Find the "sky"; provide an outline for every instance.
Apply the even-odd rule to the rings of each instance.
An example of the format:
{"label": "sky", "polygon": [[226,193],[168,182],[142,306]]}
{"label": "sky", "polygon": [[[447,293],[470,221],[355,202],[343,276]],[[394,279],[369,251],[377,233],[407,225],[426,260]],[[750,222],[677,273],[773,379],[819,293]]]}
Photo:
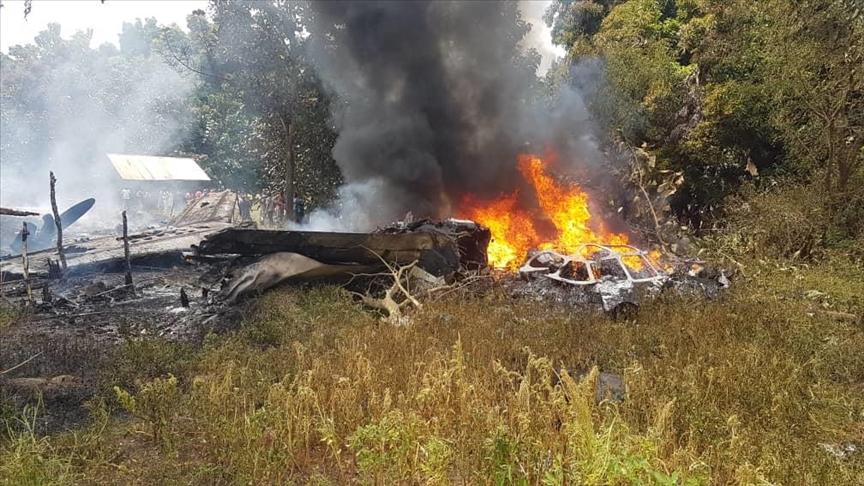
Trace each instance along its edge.
{"label": "sky", "polygon": [[206,9],[208,1],[204,0],[106,0],[104,4],[97,0],[33,0],[31,13],[24,19],[24,0],[0,0],[3,6],[0,10],[0,51],[7,53],[10,46],[20,44],[32,43],[35,36],[50,23],[61,23],[61,33],[64,38],[69,38],[75,31],[93,29],[91,47],[96,47],[107,42],[118,45],[118,37],[124,22],[131,22],[138,18],[155,17],[160,24],[176,24],[185,29],[187,15],[197,9]]}
{"label": "sky", "polygon": [[[155,17],[160,24],[168,25],[174,23],[185,29],[187,15],[197,9],[206,9],[208,0],[106,0],[104,4],[97,0],[33,0],[31,13],[24,19],[24,0],[0,0],[3,6],[0,10],[0,51],[7,53],[10,46],[33,42],[34,37],[50,23],[61,23],[61,35],[66,39],[79,30],[93,29],[92,48],[107,42],[117,45],[123,22],[133,22],[137,18]],[[543,56],[539,74],[545,73],[553,59],[563,55],[563,49],[551,43],[550,30],[542,21],[543,13],[552,0],[521,0],[520,7],[524,16],[534,26],[524,42],[530,47],[536,48]]]}

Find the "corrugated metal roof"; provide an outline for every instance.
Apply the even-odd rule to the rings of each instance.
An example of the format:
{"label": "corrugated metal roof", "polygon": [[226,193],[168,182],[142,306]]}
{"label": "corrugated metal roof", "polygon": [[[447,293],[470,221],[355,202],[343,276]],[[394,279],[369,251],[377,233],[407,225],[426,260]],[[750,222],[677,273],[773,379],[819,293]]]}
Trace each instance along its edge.
{"label": "corrugated metal roof", "polygon": [[197,163],[194,159],[190,158],[147,156],[142,155],[120,154],[109,153],[107,156],[120,177],[125,180],[146,181],[211,181],[209,177]]}

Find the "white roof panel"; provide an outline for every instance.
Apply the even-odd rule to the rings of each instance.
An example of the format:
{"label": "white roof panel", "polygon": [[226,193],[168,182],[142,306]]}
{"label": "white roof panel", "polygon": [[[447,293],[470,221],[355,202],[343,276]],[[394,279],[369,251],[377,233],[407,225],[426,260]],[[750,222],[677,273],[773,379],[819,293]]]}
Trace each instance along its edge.
{"label": "white roof panel", "polygon": [[209,177],[193,158],[146,156],[142,155],[120,154],[109,153],[107,156],[120,177],[125,180],[144,181],[211,181]]}

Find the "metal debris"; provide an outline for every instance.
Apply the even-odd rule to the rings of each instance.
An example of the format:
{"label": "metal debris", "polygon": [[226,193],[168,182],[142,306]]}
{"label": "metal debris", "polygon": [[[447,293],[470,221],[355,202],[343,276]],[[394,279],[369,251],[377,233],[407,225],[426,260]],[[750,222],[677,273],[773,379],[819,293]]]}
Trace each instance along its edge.
{"label": "metal debris", "polygon": [[819,446],[825,451],[834,457],[840,459],[845,459],[859,452],[859,447],[852,443],[838,444],[820,443]]}
{"label": "metal debris", "polygon": [[585,244],[572,254],[567,255],[551,251],[542,251],[531,255],[519,271],[521,278],[528,280],[540,278],[552,280],[569,287],[575,292],[587,294],[584,302],[598,302],[604,311],[618,313],[624,309],[639,305],[642,293],[658,293],[668,277],[663,271],[655,267],[647,257],[646,253],[629,245],[607,245]]}

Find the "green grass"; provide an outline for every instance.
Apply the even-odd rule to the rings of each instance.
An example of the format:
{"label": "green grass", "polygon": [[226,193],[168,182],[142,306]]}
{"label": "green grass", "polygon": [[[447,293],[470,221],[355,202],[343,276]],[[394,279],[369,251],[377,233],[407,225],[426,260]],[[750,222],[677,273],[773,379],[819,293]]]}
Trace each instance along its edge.
{"label": "green grass", "polygon": [[[576,314],[555,305],[515,300],[499,293],[466,299],[452,296],[413,313],[410,326],[396,327],[381,323],[338,289],[286,290],[264,295],[236,334],[209,337],[200,349],[164,345],[157,341],[132,342],[115,359],[116,369],[104,377],[107,399],[127,412],[83,433],[44,438],[18,433],[6,438],[0,453],[0,483],[16,484],[51,477],[59,483],[334,484],[348,483],[514,484],[864,484],[864,452],[840,460],[824,451],[820,444],[864,443],[864,325],[823,311],[860,313],[864,282],[861,269],[833,263],[797,267],[757,262],[747,268],[748,281],[739,281],[723,299],[711,302],[669,297],[644,307],[635,322],[615,323],[600,315]],[[594,403],[596,371],[621,373],[628,387],[625,401]]]}
{"label": "green grass", "polygon": [[1,301],[0,302],[0,331],[12,327],[20,318],[23,311]]}

